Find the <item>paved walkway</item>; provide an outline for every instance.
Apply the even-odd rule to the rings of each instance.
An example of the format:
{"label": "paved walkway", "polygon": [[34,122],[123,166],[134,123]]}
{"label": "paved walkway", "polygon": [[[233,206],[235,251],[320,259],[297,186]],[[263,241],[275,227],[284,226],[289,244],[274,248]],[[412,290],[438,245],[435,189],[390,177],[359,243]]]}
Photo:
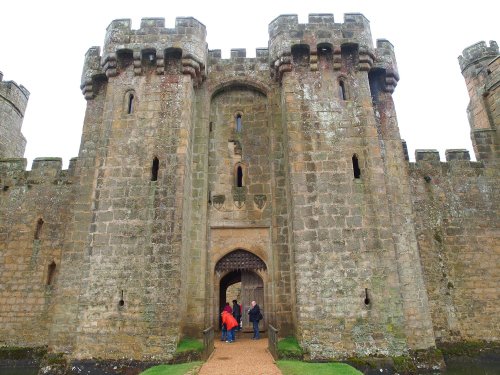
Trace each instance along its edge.
{"label": "paved walkway", "polygon": [[267,349],[268,345],[268,341],[267,337],[256,340],[251,340],[251,333],[242,333],[238,332],[236,335],[236,341],[232,343],[221,342],[217,332],[216,334],[215,349],[208,361],[202,366],[198,374],[203,375],[281,375],[282,373],[275,364],[273,358]]}

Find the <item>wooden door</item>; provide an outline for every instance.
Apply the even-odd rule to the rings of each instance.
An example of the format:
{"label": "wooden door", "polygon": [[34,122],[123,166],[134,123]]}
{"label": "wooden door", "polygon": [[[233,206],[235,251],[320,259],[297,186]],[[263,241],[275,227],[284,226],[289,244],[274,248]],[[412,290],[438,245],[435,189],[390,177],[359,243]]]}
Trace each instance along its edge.
{"label": "wooden door", "polygon": [[260,321],[259,328],[262,329],[265,325],[264,293],[263,280],[257,273],[250,271],[241,271],[241,293],[242,315],[242,319],[243,329],[252,329],[252,324],[249,320],[248,310],[251,308],[251,301],[255,300],[263,313],[264,319]]}

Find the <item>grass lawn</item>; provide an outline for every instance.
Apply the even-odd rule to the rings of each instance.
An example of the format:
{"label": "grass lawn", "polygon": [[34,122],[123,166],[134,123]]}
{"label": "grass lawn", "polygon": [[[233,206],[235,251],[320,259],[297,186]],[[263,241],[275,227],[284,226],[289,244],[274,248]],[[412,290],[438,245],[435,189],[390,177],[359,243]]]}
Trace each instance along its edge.
{"label": "grass lawn", "polygon": [[347,364],[341,363],[311,363],[298,361],[286,360],[277,360],[277,365],[284,375],[301,375],[305,374],[324,375],[362,375],[362,373]]}
{"label": "grass lawn", "polygon": [[186,363],[171,365],[161,365],[150,368],[139,374],[142,375],[183,375],[197,366],[201,366],[202,362],[190,362]]}
{"label": "grass lawn", "polygon": [[203,351],[203,343],[199,340],[191,338],[182,338],[178,344],[176,351],[178,353],[180,353],[188,351],[195,351],[199,352]]}
{"label": "grass lawn", "polygon": [[303,352],[300,346],[295,337],[290,336],[282,339],[278,341],[278,353],[280,358],[291,360],[298,360],[302,359]]}

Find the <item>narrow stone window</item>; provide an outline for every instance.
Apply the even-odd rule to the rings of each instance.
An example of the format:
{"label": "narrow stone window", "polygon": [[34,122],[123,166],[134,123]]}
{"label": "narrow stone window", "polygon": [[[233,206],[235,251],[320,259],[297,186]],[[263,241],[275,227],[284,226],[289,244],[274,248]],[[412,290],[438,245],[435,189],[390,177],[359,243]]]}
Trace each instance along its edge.
{"label": "narrow stone window", "polygon": [[358,158],[356,154],[355,153],[352,157],[352,161],[353,167],[354,178],[359,179],[361,174],[361,172],[359,166]]}
{"label": "narrow stone window", "polygon": [[241,114],[238,114],[236,117],[236,132],[241,132],[242,130],[242,118]]}
{"label": "narrow stone window", "polygon": [[35,241],[36,240],[40,239],[40,237],[42,229],[44,222],[42,218],[39,218],[37,222],[36,228],[34,236]]}
{"label": "narrow stone window", "polygon": [[212,132],[213,130],[213,122],[209,122],[209,132]]}
{"label": "narrow stone window", "polygon": [[152,165],[151,177],[151,181],[157,181],[158,176],[159,164],[159,159],[156,157],[154,157]]}
{"label": "narrow stone window", "polygon": [[48,286],[52,285],[53,281],[54,281],[54,277],[56,269],[56,263],[53,261],[49,264],[48,269],[47,280],[47,284]]}
{"label": "narrow stone window", "polygon": [[365,288],[365,294],[364,303],[367,307],[369,305],[371,301],[368,294],[368,288]]}
{"label": "narrow stone window", "polygon": [[347,100],[347,96],[345,84],[343,80],[339,80],[339,94],[341,99],[343,100]]}
{"label": "narrow stone window", "polygon": [[134,95],[133,93],[129,93],[128,99],[127,110],[127,114],[132,114],[134,109]]}
{"label": "narrow stone window", "polygon": [[243,185],[243,169],[241,165],[238,165],[236,169],[236,186],[238,187],[242,187]]}
{"label": "narrow stone window", "polygon": [[118,304],[120,306],[118,307],[123,307],[125,303],[124,300],[124,292],[125,291],[121,290],[121,297]]}

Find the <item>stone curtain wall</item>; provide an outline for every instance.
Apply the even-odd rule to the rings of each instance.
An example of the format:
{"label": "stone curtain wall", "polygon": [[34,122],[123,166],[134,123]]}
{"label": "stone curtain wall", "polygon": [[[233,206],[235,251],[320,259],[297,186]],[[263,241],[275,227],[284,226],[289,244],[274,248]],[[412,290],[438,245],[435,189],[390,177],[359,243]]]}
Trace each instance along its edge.
{"label": "stone curtain wall", "polygon": [[437,152],[421,152],[416,163],[410,163],[411,182],[413,202],[417,219],[416,227],[427,292],[429,297],[436,340],[444,342],[453,342],[463,340],[478,340],[495,341],[499,339],[500,314],[498,288],[500,281],[498,266],[500,262],[499,227],[499,210],[500,194],[497,182],[499,177],[497,165],[486,167],[480,162],[470,162],[467,155],[444,163],[439,161],[439,156]]}
{"label": "stone curtain wall", "polygon": [[[62,159],[35,159],[31,172],[26,171],[26,159],[1,159],[0,164],[0,179],[1,183],[0,202],[0,345],[17,346],[40,346],[47,345],[49,329],[51,324],[55,289],[60,287],[59,272],[61,265],[61,257],[69,215],[68,209],[72,188],[67,171],[61,171]],[[49,267],[54,262],[55,266],[49,283]],[[43,219],[43,224],[38,224],[39,219]]]}

